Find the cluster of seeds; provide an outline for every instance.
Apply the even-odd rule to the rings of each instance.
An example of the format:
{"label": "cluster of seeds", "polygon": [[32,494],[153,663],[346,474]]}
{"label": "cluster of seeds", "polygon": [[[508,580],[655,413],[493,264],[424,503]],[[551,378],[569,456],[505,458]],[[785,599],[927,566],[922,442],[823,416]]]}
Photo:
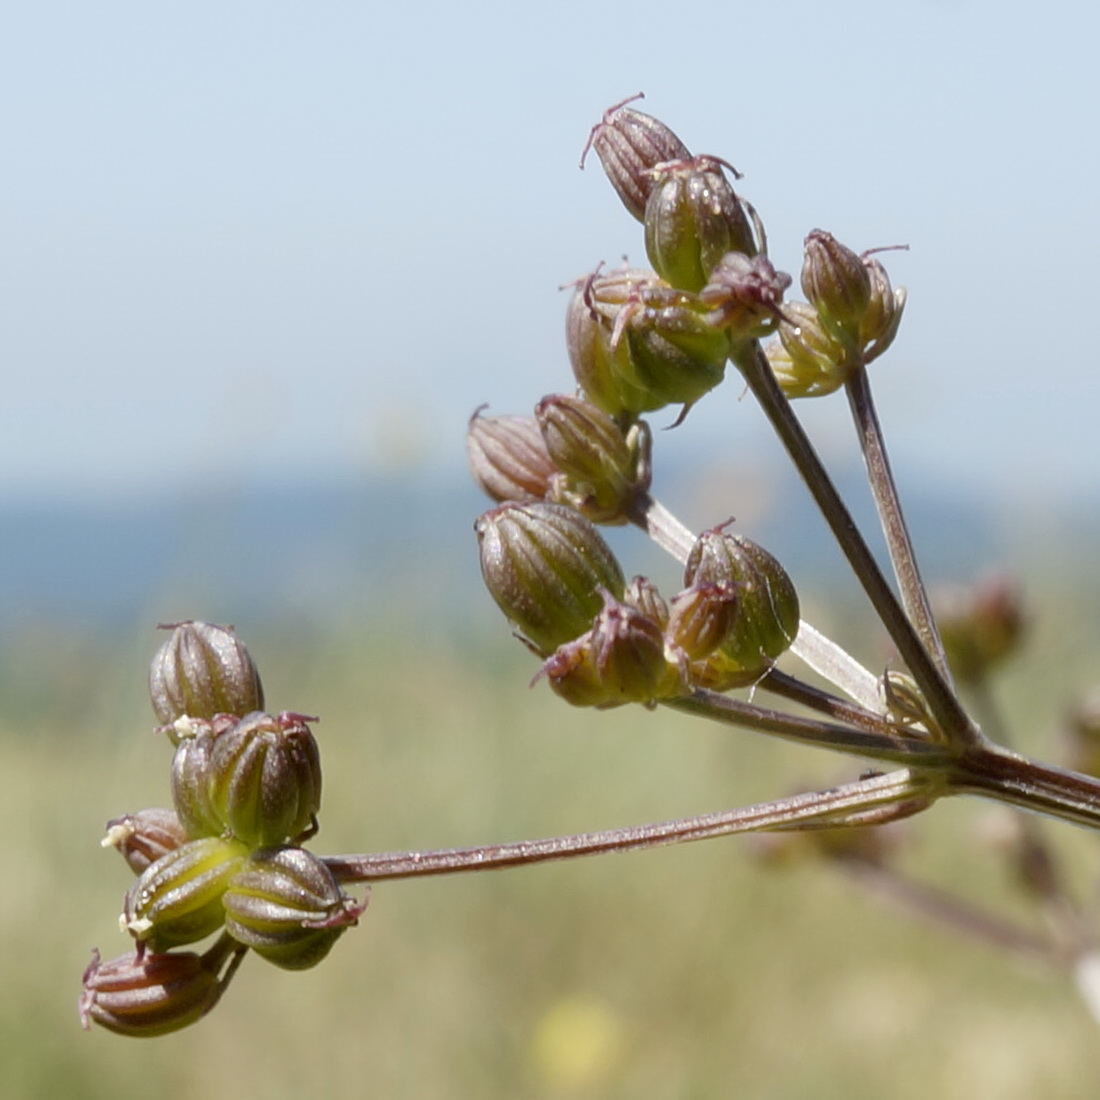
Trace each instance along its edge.
{"label": "cluster of seeds", "polygon": [[[97,954],[84,974],[81,1019],[130,1036],[155,1036],[187,1026],[214,1007],[247,952],[287,969],[306,969],[323,959],[339,936],[356,922],[365,905],[346,894],[325,862],[301,845],[316,833],[321,791],[320,754],[306,716],[291,712],[266,714],[261,680],[249,652],[231,630],[201,622],[177,623],[151,663],[150,686],[154,712],[174,748],[171,769],[172,809],[150,808],[109,822],[104,845],[117,848],[137,877],[125,898],[119,926],[136,940],[132,952],[104,963]],[[217,934],[215,942],[200,954],[192,946]]]}

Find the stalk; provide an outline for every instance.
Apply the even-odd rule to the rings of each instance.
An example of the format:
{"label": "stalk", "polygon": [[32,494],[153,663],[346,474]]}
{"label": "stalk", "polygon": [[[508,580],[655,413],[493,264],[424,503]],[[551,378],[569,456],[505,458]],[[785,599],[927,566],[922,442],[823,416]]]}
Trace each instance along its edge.
{"label": "stalk", "polygon": [[827,680],[865,709],[877,712],[881,710],[883,701],[880,679],[864,667],[841,647],[806,621],[802,620],[789,652],[800,659],[811,669]]}
{"label": "stalk", "polygon": [[878,711],[842,699],[773,667],[754,686],[819,712],[829,717],[867,731],[889,736],[896,735],[898,728]]}
{"label": "stalk", "polygon": [[954,757],[950,749],[943,744],[895,731],[860,729],[769,709],[705,689],[697,689],[689,695],[661,701],[667,707],[722,723],[749,729],[790,740],[857,756],[896,764],[948,769]]}
{"label": "stalk", "polygon": [[730,725],[743,727],[857,756],[888,761],[934,772],[940,788],[935,796],[971,794],[1100,831],[1100,779],[1055,767],[987,741],[962,755],[949,746],[908,735],[873,733],[772,711],[713,692],[698,690],[684,698],[664,701],[663,705]]}
{"label": "stalk", "polygon": [[757,341],[753,341],[738,352],[735,359],[748,385],[789,454],[876,612],[918,685],[941,729],[957,748],[964,749],[982,743],[981,733],[969,718],[952,689],[927,651],[882,572],[775,379],[767,360]]}
{"label": "stalk", "polygon": [[796,829],[848,824],[879,824],[918,812],[943,795],[973,793],[1095,828],[1100,828],[1100,782],[1072,773],[1062,772],[1003,750],[983,749],[967,762],[966,774],[949,782],[942,773],[904,768],[823,791],[798,795],[742,808],[652,824],[477,847],[330,856],[323,860],[340,882],[355,883],[499,869],[608,853],[621,853],[754,831]]}
{"label": "stalk", "polygon": [[987,743],[953,762],[948,782],[953,794],[975,794],[1037,813],[1094,829],[1100,829],[1100,780],[1052,766],[1000,746]]}
{"label": "stalk", "polygon": [[929,884],[915,881],[904,876],[891,866],[853,857],[839,857],[837,861],[842,869],[863,887],[908,913],[915,913],[931,922],[1024,957],[1063,967],[1071,965],[1064,952],[1047,938],[1009,923]]}
{"label": "stalk", "polygon": [[666,508],[647,492],[641,492],[634,500],[630,520],[649,535],[654,542],[682,564],[686,562],[696,539],[695,534],[685,526]]}
{"label": "stalk", "polygon": [[904,815],[912,802],[922,807],[934,796],[936,784],[925,775],[902,769],[820,792],[812,792],[742,808],[652,824],[479,847],[332,856],[323,860],[340,882],[353,883],[499,869],[614,852],[620,853],[753,831],[796,828],[839,823],[849,816],[879,813],[889,817],[891,808],[900,808],[896,816]]}
{"label": "stalk", "polygon": [[859,437],[870,486],[906,613],[947,684],[951,686],[951,677],[942,643],[920,573],[914,549],[901,506],[866,370],[860,369],[852,374],[845,385],[849,404]]}

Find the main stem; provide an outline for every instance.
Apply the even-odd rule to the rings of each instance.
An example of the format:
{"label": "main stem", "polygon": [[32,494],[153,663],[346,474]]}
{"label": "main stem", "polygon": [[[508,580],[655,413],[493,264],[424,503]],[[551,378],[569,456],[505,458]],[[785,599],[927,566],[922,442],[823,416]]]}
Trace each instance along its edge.
{"label": "main stem", "polygon": [[955,760],[947,780],[951,793],[978,795],[1100,831],[1100,781],[1092,777],[1058,768],[1022,755],[1001,746],[987,743]]}
{"label": "main stem", "polygon": [[[940,794],[974,794],[1100,831],[1100,779],[1055,767],[984,740],[981,744],[960,754],[939,742],[898,735],[892,740],[882,734],[852,729],[845,734],[833,733],[846,727],[806,720],[805,735],[791,723],[795,717],[759,708],[718,693],[698,689],[687,697],[665,701],[664,705],[729,725],[744,727],[854,755],[882,759],[935,772],[942,787]],[[812,733],[815,727],[822,731],[816,741]],[[870,751],[861,748],[861,744],[872,746]]]}

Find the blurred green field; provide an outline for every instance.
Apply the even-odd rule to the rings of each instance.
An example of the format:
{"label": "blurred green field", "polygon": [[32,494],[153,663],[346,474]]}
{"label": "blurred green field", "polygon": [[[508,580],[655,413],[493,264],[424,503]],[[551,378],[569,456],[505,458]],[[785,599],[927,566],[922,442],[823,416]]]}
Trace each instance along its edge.
{"label": "blurred green field", "polygon": [[[0,648],[0,761],[4,777],[1,924],[5,983],[0,1018],[0,1096],[84,1100],[152,1095],[168,1100],[230,1095],[282,1100],[317,1098],[751,1098],[755,1100],[1094,1097],[1100,1080],[1100,1033],[1065,979],[884,907],[829,865],[770,868],[740,839],[487,874],[378,884],[364,918],[318,969],[294,975],[249,958],[214,1014],[195,1027],[164,1039],[136,1041],[79,1029],[76,1006],[80,975],[95,945],[109,958],[128,949],[115,921],[130,876],[119,857],[97,847],[106,818],[167,800],[168,745],[151,731],[144,677],[153,631],[102,641],[41,628]],[[570,711],[542,686],[527,690],[533,662],[499,630],[489,639],[387,635],[383,624],[367,622],[357,628],[290,636],[285,629],[237,624],[262,668],[271,708],[314,712],[327,774],[321,833],[310,845],[321,854],[485,843],[677,817],[772,797],[801,785],[855,777],[860,765],[659,711]],[[907,864],[1034,923],[1035,915],[1013,897],[984,834],[990,811],[980,803],[941,805],[912,824],[901,856]],[[1062,689],[1097,669],[1095,638],[1039,635],[1006,691],[1007,710],[1038,739],[1052,732]],[[1054,825],[1051,831],[1084,881],[1097,862],[1095,838]]]}

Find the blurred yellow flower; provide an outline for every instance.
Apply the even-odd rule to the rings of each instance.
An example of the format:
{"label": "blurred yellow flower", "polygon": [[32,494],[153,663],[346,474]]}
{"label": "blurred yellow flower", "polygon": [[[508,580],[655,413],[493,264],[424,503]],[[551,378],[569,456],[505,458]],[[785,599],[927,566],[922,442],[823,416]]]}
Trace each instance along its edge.
{"label": "blurred yellow flower", "polygon": [[590,995],[581,993],[560,998],[549,1007],[537,1024],[532,1039],[532,1054],[534,1063],[548,1083],[564,1091],[572,1091],[595,1083],[610,1074],[620,1062],[625,1045],[623,1024],[619,1016],[604,1002]]}

